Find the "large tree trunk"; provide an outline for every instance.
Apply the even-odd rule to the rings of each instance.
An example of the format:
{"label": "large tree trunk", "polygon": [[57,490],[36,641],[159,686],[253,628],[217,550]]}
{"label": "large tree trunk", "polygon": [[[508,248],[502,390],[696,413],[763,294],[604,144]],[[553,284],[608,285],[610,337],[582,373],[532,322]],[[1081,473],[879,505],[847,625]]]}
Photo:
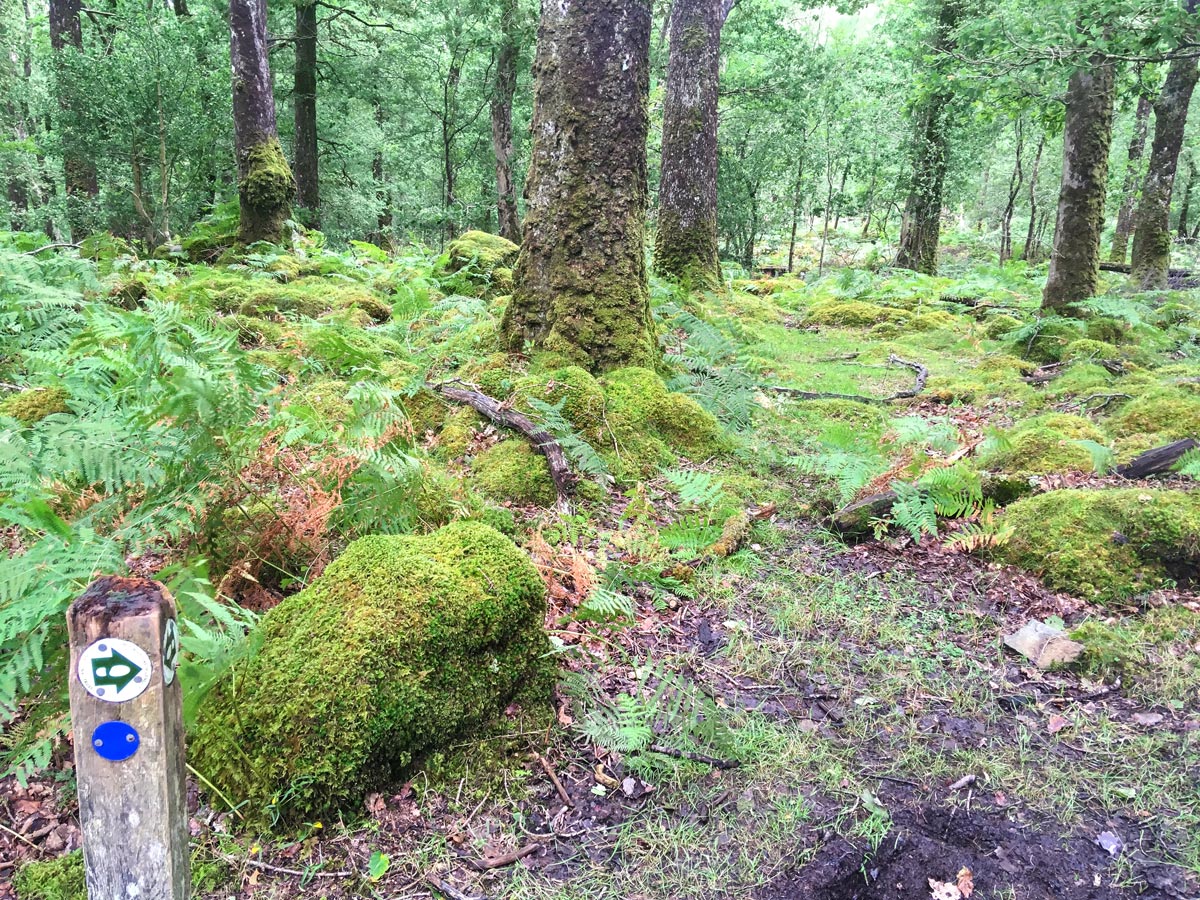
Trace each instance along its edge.
{"label": "large tree trunk", "polygon": [[537,47],[532,159],[526,186],[527,210],[522,250],[517,267],[515,292],[501,324],[508,349],[520,352],[527,344],[562,354],[597,372],[632,365],[653,365],[659,356],[650,310],[644,257],[648,81],[651,13],[649,0],[557,0],[543,4]]}
{"label": "large tree trunk", "polygon": [[277,242],[282,238],[286,220],[291,216],[291,204],[295,191],[295,182],[278,140],[276,116],[268,58],[265,0],[230,0],[231,52],[235,146],[238,167],[240,216],[239,239],[244,244],[260,241]]}
{"label": "large tree trunk", "polygon": [[315,0],[302,0],[295,5],[295,53],[293,98],[295,142],[294,159],[298,203],[306,210],[308,223],[316,228],[320,222],[317,122],[317,9]]}
{"label": "large tree trunk", "polygon": [[721,284],[717,242],[717,171],[718,87],[720,60],[720,35],[724,17],[722,0],[675,0],[670,13],[670,45],[664,108],[662,147],[662,172],[659,194],[659,221],[655,249],[655,269],[661,274],[683,280],[696,287],[714,289]]}
{"label": "large tree trunk", "polygon": [[1149,164],[1136,214],[1131,260],[1132,279],[1144,290],[1163,290],[1167,285],[1171,245],[1169,217],[1173,187],[1191,99],[1200,71],[1195,57],[1185,57],[1171,61],[1161,93],[1154,105],[1155,127]]}
{"label": "large tree trunk", "polygon": [[[98,196],[98,184],[95,168],[86,155],[86,149],[64,122],[59,122],[63,153],[64,173],[69,228],[73,240],[78,240],[89,231],[89,200]],[[49,7],[49,20],[51,44],[55,60],[55,89],[62,118],[67,118],[76,102],[66,74],[63,56],[67,46],[78,50],[82,47],[81,0],[51,0]]]}
{"label": "large tree trunk", "polygon": [[[947,89],[934,90],[918,108],[912,175],[902,221],[899,250],[894,264],[898,267],[928,274],[936,273],[944,183],[948,162],[948,118],[952,97]],[[940,0],[933,47],[939,56],[951,50],[961,11],[959,0]]]}
{"label": "large tree trunk", "polygon": [[1043,296],[1043,309],[1058,309],[1094,296],[1098,287],[1101,231],[1103,226],[1115,89],[1115,73],[1112,61],[1097,55],[1089,68],[1080,69],[1071,76],[1067,93],[1063,140],[1063,170],[1049,273]]}
{"label": "large tree trunk", "polygon": [[501,21],[502,41],[496,60],[496,71],[491,102],[492,143],[495,160],[498,224],[499,235],[515,243],[520,243],[521,239],[516,190],[512,167],[512,158],[514,153],[512,111],[517,79],[517,66],[520,49],[517,17],[519,0],[505,0]]}
{"label": "large tree trunk", "polygon": [[1133,229],[1133,215],[1138,196],[1137,186],[1141,174],[1140,165],[1144,152],[1148,129],[1149,116],[1152,109],[1151,99],[1145,93],[1139,94],[1134,123],[1134,129],[1128,151],[1128,159],[1125,177],[1122,189],[1122,201],[1117,218],[1109,261],[1123,264],[1126,258],[1129,237]]}

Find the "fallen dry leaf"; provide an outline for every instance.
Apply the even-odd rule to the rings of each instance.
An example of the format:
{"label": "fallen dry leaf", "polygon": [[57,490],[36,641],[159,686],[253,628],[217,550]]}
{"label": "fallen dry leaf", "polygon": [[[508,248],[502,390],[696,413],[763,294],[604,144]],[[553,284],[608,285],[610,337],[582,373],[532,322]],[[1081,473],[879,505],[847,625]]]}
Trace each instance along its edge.
{"label": "fallen dry leaf", "polygon": [[1162,722],[1164,718],[1163,714],[1153,713],[1136,713],[1131,717],[1137,725],[1145,727],[1152,727]]}
{"label": "fallen dry leaf", "polygon": [[948,882],[943,882],[930,878],[928,881],[931,893],[931,900],[962,900],[962,895],[956,885]]}
{"label": "fallen dry leaf", "polygon": [[1068,725],[1069,721],[1066,717],[1059,715],[1054,715],[1050,717],[1047,726],[1047,731],[1051,734],[1056,734]]}
{"label": "fallen dry leaf", "polygon": [[970,868],[963,866],[956,875],[957,888],[963,898],[970,898],[974,890],[973,874]]}

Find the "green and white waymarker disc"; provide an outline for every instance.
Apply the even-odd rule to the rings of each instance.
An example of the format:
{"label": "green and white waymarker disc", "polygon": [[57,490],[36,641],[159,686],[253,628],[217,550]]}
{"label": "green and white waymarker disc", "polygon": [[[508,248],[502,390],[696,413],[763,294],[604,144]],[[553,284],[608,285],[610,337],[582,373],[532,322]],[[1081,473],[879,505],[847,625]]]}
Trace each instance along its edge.
{"label": "green and white waymarker disc", "polygon": [[165,625],[162,650],[163,670],[162,677],[165,685],[170,685],[174,680],[180,652],[180,643],[177,623],[175,619],[168,619]]}
{"label": "green and white waymarker disc", "polygon": [[149,656],[141,647],[127,640],[104,638],[89,645],[81,654],[77,666],[77,674],[80,681],[89,694],[104,701],[117,703],[132,700],[144,692],[149,685],[152,668]]}

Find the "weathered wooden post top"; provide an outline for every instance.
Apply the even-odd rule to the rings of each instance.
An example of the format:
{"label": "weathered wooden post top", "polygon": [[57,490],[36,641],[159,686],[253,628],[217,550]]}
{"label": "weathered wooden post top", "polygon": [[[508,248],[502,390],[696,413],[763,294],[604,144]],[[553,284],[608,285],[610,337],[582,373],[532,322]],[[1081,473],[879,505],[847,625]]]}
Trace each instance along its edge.
{"label": "weathered wooden post top", "polygon": [[102,576],[72,604],[67,614],[71,655],[69,689],[88,900],[188,900],[190,888],[183,723],[180,686],[175,674],[180,648],[174,600],[161,584],[141,579]]}

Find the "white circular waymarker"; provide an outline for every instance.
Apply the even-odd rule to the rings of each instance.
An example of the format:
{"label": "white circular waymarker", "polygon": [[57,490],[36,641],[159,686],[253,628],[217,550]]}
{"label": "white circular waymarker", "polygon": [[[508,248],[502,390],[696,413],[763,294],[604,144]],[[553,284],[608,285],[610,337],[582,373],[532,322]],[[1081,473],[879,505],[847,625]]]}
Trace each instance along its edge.
{"label": "white circular waymarker", "polygon": [[149,656],[141,647],[127,640],[105,638],[92,643],[81,653],[77,666],[77,674],[80,681],[89,694],[104,701],[117,703],[132,700],[144,692],[149,685],[152,668]]}
{"label": "white circular waymarker", "polygon": [[174,680],[180,652],[180,643],[178,627],[175,619],[168,619],[164,629],[162,652],[163,668],[162,677],[165,685],[170,685]]}

